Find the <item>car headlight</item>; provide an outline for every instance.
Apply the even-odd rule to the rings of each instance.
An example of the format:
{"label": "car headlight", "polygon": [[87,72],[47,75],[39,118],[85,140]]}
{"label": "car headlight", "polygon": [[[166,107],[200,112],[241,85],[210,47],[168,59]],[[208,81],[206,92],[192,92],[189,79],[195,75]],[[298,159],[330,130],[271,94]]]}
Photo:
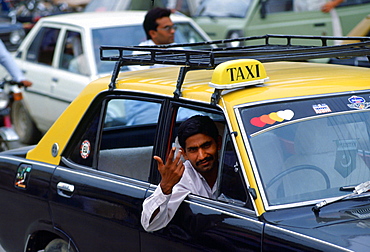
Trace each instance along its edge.
{"label": "car headlight", "polygon": [[25,35],[24,31],[22,30],[16,30],[12,32],[11,32],[9,40],[12,43],[10,44],[16,45],[20,44],[23,39]]}

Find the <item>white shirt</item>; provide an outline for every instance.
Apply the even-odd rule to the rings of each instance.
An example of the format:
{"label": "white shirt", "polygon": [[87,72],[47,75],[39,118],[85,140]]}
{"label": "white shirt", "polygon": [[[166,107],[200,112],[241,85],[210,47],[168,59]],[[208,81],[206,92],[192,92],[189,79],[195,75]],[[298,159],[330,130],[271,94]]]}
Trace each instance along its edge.
{"label": "white shirt", "polygon": [[[129,67],[127,68],[131,71],[141,70],[153,68],[162,67],[165,65],[158,65],[144,66],[136,65],[127,66]],[[150,46],[157,45],[151,40],[147,40],[140,43],[139,46]],[[148,53],[150,52],[140,51],[135,51],[131,54],[143,54]]]}
{"label": "white shirt", "polygon": [[2,40],[0,40],[0,64],[5,67],[5,68],[12,77],[13,80],[19,82],[25,80],[25,78],[21,70],[17,65],[13,58],[7,49]]}
{"label": "white shirt", "polygon": [[[153,65],[142,65],[144,66],[138,65],[132,65],[128,66],[128,69],[131,71],[141,70],[153,68],[158,68],[171,66],[172,65],[155,64]],[[156,45],[151,39],[149,40],[147,40],[140,43],[139,46],[152,46]],[[132,55],[137,54],[145,54],[150,52],[144,51],[133,51]],[[182,47],[179,47],[175,49],[182,49]]]}
{"label": "white shirt", "polygon": [[[146,199],[143,204],[143,209],[141,217],[141,224],[146,231],[155,231],[165,227],[171,220],[175,214],[179,206],[189,193],[195,194],[201,196],[216,199],[217,181],[211,190],[203,176],[194,169],[189,161],[184,161],[185,169],[181,180],[173,187],[172,194],[167,195],[163,194],[160,186],[157,187],[153,194]],[[159,212],[153,220],[149,223],[151,216],[158,207],[160,208]]]}

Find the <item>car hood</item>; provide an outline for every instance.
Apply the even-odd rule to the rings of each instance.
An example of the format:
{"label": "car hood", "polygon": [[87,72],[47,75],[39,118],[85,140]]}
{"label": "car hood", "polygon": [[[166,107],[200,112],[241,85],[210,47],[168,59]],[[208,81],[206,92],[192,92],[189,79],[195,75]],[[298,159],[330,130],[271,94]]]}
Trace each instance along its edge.
{"label": "car hood", "polygon": [[262,217],[267,223],[295,232],[329,242],[340,246],[346,248],[357,251],[370,251],[370,197],[359,198],[338,202],[322,208],[319,212],[313,212],[312,205],[308,207],[299,207],[291,209],[278,210],[264,213]]}

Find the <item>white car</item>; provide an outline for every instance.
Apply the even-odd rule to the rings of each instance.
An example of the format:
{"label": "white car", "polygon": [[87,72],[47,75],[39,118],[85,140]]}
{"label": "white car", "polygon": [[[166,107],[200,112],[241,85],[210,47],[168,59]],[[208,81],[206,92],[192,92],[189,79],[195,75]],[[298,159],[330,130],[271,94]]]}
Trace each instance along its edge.
{"label": "white car", "polygon": [[[24,72],[27,79],[33,82],[33,86],[24,91],[24,102],[15,103],[12,109],[13,124],[22,142],[28,144],[35,143],[49,128],[70,103],[89,82],[103,75],[111,74],[113,62],[101,62],[99,49],[100,45],[117,45],[121,46],[136,45],[147,39],[142,24],[146,11],[125,11],[118,12],[77,13],[46,17],[41,19],[26,37],[16,53],[16,61]],[[208,36],[188,17],[177,15],[170,15],[177,27],[175,43],[209,41]]]}

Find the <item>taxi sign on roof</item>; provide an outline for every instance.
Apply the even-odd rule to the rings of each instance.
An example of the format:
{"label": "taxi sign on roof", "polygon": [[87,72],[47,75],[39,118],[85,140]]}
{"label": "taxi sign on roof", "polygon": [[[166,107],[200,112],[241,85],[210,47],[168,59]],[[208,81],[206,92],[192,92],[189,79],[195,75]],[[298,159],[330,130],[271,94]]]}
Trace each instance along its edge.
{"label": "taxi sign on roof", "polygon": [[242,87],[259,84],[262,84],[269,79],[266,74],[265,68],[261,62],[257,60],[251,59],[241,59],[237,60],[233,60],[225,62],[220,64],[216,67],[212,76],[212,79],[208,86],[218,89],[230,89]]}

